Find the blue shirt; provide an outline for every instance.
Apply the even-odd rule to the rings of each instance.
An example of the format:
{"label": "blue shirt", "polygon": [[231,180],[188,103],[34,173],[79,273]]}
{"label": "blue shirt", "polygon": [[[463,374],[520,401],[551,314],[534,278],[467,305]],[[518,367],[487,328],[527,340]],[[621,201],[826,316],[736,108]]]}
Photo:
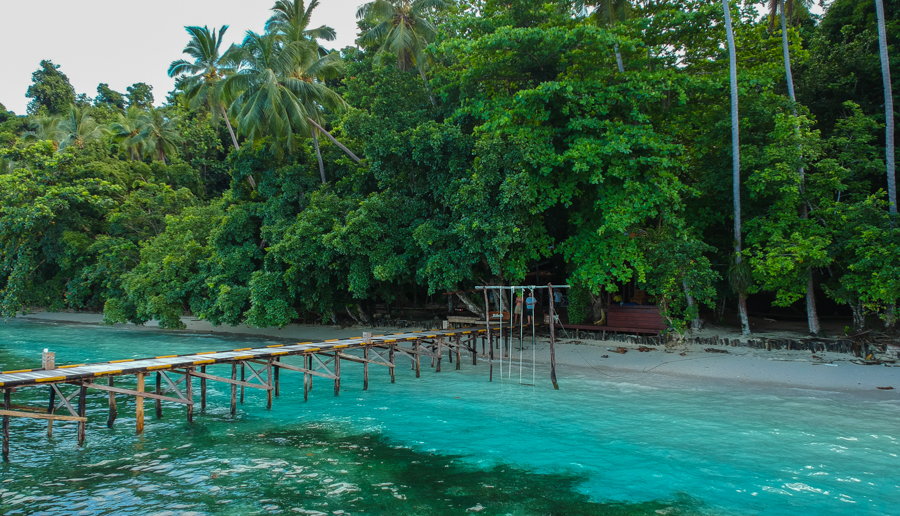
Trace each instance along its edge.
{"label": "blue shirt", "polygon": [[534,307],[536,303],[536,299],[530,296],[525,300],[527,309],[532,310],[533,310]]}

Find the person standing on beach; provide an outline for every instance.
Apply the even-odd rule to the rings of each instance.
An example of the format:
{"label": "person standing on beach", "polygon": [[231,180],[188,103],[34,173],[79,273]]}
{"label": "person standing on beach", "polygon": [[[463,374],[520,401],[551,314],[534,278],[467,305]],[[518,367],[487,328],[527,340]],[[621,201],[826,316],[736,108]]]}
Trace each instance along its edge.
{"label": "person standing on beach", "polygon": [[525,299],[527,320],[527,324],[531,325],[534,314],[534,310],[537,300],[535,299],[533,289],[526,299]]}
{"label": "person standing on beach", "polygon": [[514,324],[518,324],[521,319],[522,315],[522,309],[523,299],[522,294],[517,294],[515,302],[514,313]]}

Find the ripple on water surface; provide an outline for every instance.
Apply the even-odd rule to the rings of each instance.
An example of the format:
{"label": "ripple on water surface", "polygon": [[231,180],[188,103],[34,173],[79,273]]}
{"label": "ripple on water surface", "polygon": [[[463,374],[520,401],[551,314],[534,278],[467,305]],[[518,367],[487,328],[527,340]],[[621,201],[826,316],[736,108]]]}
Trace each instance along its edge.
{"label": "ripple on water surface", "polygon": [[[228,411],[229,388],[210,382],[208,410],[188,426],[181,406],[164,405],[164,419],[153,419],[153,402],[148,402],[145,436],[134,436],[134,398],[118,397],[120,418],[113,429],[106,429],[106,394],[92,391],[88,399],[88,442],[83,450],[74,446],[74,424],[55,423],[53,440],[46,438],[46,422],[13,420],[12,462],[0,466],[0,514],[602,514],[625,515],[863,514],[892,514],[899,501],[897,402],[876,402],[798,391],[728,390],[672,380],[656,385],[637,375],[581,377],[576,371],[563,371],[563,391],[486,381],[484,364],[436,374],[425,368],[420,380],[398,359],[397,384],[391,384],[385,371],[373,365],[369,391],[361,392],[361,365],[343,364],[344,389],[337,399],[326,380],[317,378],[308,403],[303,404],[301,375],[282,372],[282,395],[267,412],[263,393],[249,389],[234,421]],[[37,366],[44,346],[57,351],[57,364],[235,348],[234,338],[14,321],[0,327],[0,369]],[[25,389],[15,394],[16,403],[45,404],[45,389]]]}

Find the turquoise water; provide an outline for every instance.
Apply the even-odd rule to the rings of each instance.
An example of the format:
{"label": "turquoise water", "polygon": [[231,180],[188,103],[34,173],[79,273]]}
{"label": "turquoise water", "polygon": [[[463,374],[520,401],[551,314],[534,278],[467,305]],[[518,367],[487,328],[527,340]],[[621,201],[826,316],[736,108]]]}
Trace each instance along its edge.
{"label": "turquoise water", "polygon": [[[399,357],[396,384],[390,384],[387,370],[371,366],[369,391],[362,391],[362,365],[344,362],[341,397],[334,397],[332,383],[318,377],[308,403],[303,403],[301,374],[282,372],[282,395],[267,412],[264,392],[248,389],[236,419],[230,418],[228,386],[209,382],[209,409],[187,425],[182,406],[164,404],[164,419],[155,420],[152,401],[146,404],[147,421],[144,436],[134,436],[134,400],[119,396],[119,418],[113,430],[106,428],[106,393],[89,391],[87,445],[76,447],[74,423],[55,423],[53,440],[46,437],[46,422],[13,420],[11,462],[0,465],[0,514],[367,514],[662,515],[897,514],[900,503],[900,403],[846,394],[716,385],[639,375],[560,370],[562,389],[556,392],[545,381],[534,387],[487,381],[487,367],[464,362],[460,372],[445,362],[442,374],[425,367],[419,380]],[[54,350],[59,364],[236,348],[235,339],[216,336],[15,321],[0,325],[0,370],[38,367],[42,348]],[[13,403],[45,404],[48,388],[19,390]],[[264,345],[269,341],[241,339],[242,347]],[[218,365],[207,372],[225,375],[231,367]]]}

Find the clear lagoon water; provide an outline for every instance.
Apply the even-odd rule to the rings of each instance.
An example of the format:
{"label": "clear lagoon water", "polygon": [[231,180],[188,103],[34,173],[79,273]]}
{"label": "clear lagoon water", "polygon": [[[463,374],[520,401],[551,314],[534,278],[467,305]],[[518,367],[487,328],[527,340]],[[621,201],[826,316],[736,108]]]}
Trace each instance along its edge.
{"label": "clear lagoon water", "polygon": [[[155,420],[152,400],[146,403],[147,420],[143,437],[134,434],[134,398],[118,396],[119,417],[113,429],[106,428],[107,393],[89,390],[86,446],[76,447],[75,423],[55,423],[53,439],[46,437],[46,421],[12,419],[11,461],[0,464],[0,514],[95,515],[281,514],[334,515],[794,515],[897,515],[900,511],[900,402],[870,400],[855,394],[754,387],[595,371],[561,370],[561,391],[539,380],[537,388],[496,381],[489,384],[485,362],[474,367],[464,359],[461,372],[446,362],[442,374],[425,367],[419,380],[399,356],[396,383],[391,385],[386,369],[371,366],[369,391],[362,391],[362,365],[343,362],[341,396],[333,397],[333,383],[317,377],[308,402],[302,400],[302,374],[282,371],[280,398],[266,411],[264,391],[249,389],[235,419],[229,417],[229,386],[209,381],[208,409],[187,425],[183,406],[164,403],[164,419]],[[266,340],[14,320],[0,326],[0,370],[39,367],[42,348],[55,350],[57,365],[213,350],[266,345]],[[47,388],[20,389],[13,403],[46,404]],[[207,372],[226,375],[230,366],[214,366]]]}

